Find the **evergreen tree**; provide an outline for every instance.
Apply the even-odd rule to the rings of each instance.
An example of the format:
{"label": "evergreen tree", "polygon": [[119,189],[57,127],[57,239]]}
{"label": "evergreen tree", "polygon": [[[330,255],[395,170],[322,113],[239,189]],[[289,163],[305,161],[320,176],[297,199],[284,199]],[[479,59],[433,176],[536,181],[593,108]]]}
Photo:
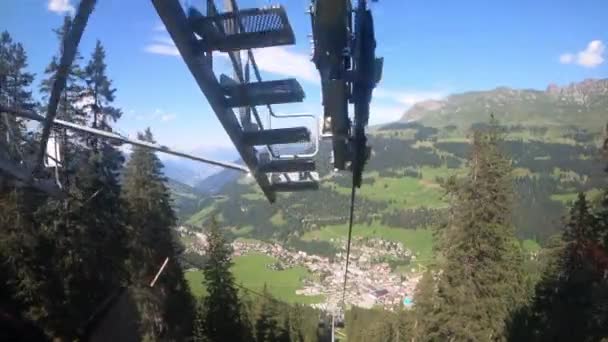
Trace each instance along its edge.
{"label": "evergreen tree", "polygon": [[196,306],[195,318],[193,327],[194,327],[192,335],[194,342],[206,342],[211,341],[207,337],[204,327],[205,323],[206,315],[206,310],[201,300]]}
{"label": "evergreen tree", "polygon": [[420,308],[419,317],[428,314],[423,310],[428,310],[432,318],[420,326],[417,334],[421,340],[464,341],[472,340],[495,341],[505,340],[505,322],[511,311],[521,303],[524,292],[523,286],[522,257],[511,222],[512,204],[512,184],[510,176],[510,162],[499,149],[502,138],[494,119],[488,132],[475,132],[467,177],[459,184],[450,184],[451,206],[449,224],[441,231],[440,250],[440,270],[436,284],[437,294],[432,294],[430,303]]}
{"label": "evergreen tree", "polygon": [[[15,188],[11,182],[4,182],[4,176],[0,171],[0,273],[0,310],[11,319],[32,319],[37,316],[29,313],[45,314],[45,306],[35,300],[37,291],[47,285],[43,272],[49,265],[47,245],[39,240],[38,236],[42,233],[35,224],[32,213],[44,198],[44,195],[25,188]],[[34,75],[27,71],[27,56],[21,44],[13,41],[8,32],[3,32],[0,36],[0,104],[26,110],[34,107],[30,88]],[[0,156],[19,162],[25,157],[22,153],[29,139],[25,136],[21,122],[12,116],[0,112]]]}
{"label": "evergreen tree", "polygon": [[[84,108],[91,116],[91,127],[106,130],[111,130],[107,120],[109,119],[114,122],[121,117],[122,113],[119,109],[111,105],[114,100],[114,94],[116,89],[112,88],[112,82],[106,75],[105,50],[99,40],[97,40],[94,50],[89,61],[82,74],[86,85],[86,90],[82,95],[83,100],[86,104]],[[97,149],[97,138],[92,138],[89,144]]]}
{"label": "evergreen tree", "polygon": [[435,316],[438,310],[437,285],[432,271],[426,271],[423,275],[416,288],[414,297],[415,301],[414,316],[414,323],[413,323],[416,340],[425,340],[424,335],[432,326]]}
{"label": "evergreen tree", "polygon": [[256,341],[278,341],[279,335],[280,335],[279,330],[278,323],[276,319],[277,313],[275,305],[275,300],[271,298],[265,283],[263,289],[262,296],[259,300],[259,307],[257,317],[255,324],[255,331]]}
{"label": "evergreen tree", "polygon": [[[30,87],[33,81],[34,75],[26,70],[28,66],[27,59],[27,55],[22,45],[17,42],[13,42],[9,32],[5,31],[0,34],[0,104],[5,106],[28,110],[33,108],[35,104],[32,98],[32,94]],[[18,160],[22,158],[21,154],[24,130],[21,121],[12,115],[0,114],[0,146],[7,148],[0,152],[4,154],[2,157]]]}
{"label": "evergreen tree", "polygon": [[348,340],[357,342],[406,341],[408,336],[402,336],[399,326],[399,318],[397,314],[388,311],[376,309],[364,309],[356,307],[352,307],[346,314],[346,327]]}
{"label": "evergreen tree", "polygon": [[551,243],[542,252],[547,255],[541,279],[537,285],[532,303],[514,318],[515,323],[511,330],[511,340],[550,341],[596,341],[608,339],[608,245],[606,239],[608,235],[608,189],[605,189],[597,209],[592,210],[584,194],[580,193],[576,202],[572,205],[565,229],[560,237],[552,239]]}
{"label": "evergreen tree", "polygon": [[204,284],[208,294],[201,300],[205,308],[204,315],[200,320],[201,325],[195,327],[195,331],[203,331],[206,338],[210,341],[242,341],[241,306],[236,288],[234,284],[234,278],[230,270],[231,264],[231,249],[219,229],[214,219],[210,224],[207,236],[207,242],[206,253],[208,257],[208,261],[203,268],[204,278]]}
{"label": "evergreen tree", "polygon": [[[165,338],[183,340],[191,333],[194,311],[193,300],[178,261],[172,234],[172,229],[177,222],[172,208],[169,190],[165,184],[167,180],[162,173],[162,163],[151,150],[140,147],[134,147],[133,152],[124,172],[122,196],[128,212],[128,223],[131,229],[130,246],[131,255],[129,265],[132,282],[138,286],[147,286],[165,259],[169,258],[168,264],[155,286],[157,301],[149,301],[143,298],[144,303],[140,303],[141,309],[143,325],[152,327],[146,332],[166,332]],[[143,134],[139,134],[138,139],[155,143],[151,132],[148,128]],[[153,327],[155,315],[161,317],[161,326]],[[161,338],[155,334],[154,339]]]}
{"label": "evergreen tree", "polygon": [[[608,319],[606,306],[608,302],[608,289],[605,277],[607,268],[601,265],[601,250],[596,229],[598,223],[591,211],[584,194],[580,194],[577,200],[573,205],[562,237],[551,245],[553,252],[547,262],[541,280],[537,286],[534,301],[521,320],[526,324],[518,329],[528,331],[527,339],[533,341],[597,341],[608,337]],[[521,331],[516,332],[521,335]]]}

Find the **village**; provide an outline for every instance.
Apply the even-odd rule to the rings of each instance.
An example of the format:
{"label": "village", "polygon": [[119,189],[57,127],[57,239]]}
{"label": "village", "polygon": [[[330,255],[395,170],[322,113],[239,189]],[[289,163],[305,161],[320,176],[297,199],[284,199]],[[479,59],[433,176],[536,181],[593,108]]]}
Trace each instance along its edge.
{"label": "village", "polygon": [[[342,305],[342,300],[346,304],[367,308],[376,307],[392,310],[401,306],[411,307],[415,288],[421,276],[411,266],[417,257],[400,243],[376,238],[355,238],[352,243],[347,286],[343,299],[344,272],[346,253],[346,239],[330,240],[341,250],[332,259],[285,248],[277,243],[269,243],[256,240],[238,239],[232,243],[233,257],[256,253],[267,255],[279,261],[265,266],[278,271],[301,265],[309,270],[313,276],[303,280],[304,286],[295,293],[299,295],[310,296],[323,295],[326,299],[325,303],[313,304],[313,306],[327,310],[338,310]],[[187,247],[191,251],[203,255],[206,244],[206,235],[196,231],[194,243]],[[409,268],[407,272],[398,272],[390,267],[391,261]],[[177,230],[182,234],[192,234],[186,229],[181,227]]]}

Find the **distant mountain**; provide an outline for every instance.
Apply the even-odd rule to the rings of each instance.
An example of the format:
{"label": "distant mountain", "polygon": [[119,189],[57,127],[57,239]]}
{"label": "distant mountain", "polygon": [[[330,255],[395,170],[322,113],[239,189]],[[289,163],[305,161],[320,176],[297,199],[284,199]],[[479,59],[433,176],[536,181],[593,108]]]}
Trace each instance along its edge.
{"label": "distant mountain", "polygon": [[[197,184],[209,176],[223,170],[220,168],[189,159],[159,154],[164,165],[164,173],[167,177],[188,185],[193,186]],[[232,161],[238,158],[238,154],[233,147],[201,147],[188,152],[194,155],[221,161]]]}
{"label": "distant mountain", "polygon": [[188,160],[173,159],[169,160],[163,160],[164,167],[163,172],[169,178],[191,186],[195,184],[199,181],[216,172],[215,168],[204,164]]}
{"label": "distant mountain", "polygon": [[202,202],[206,196],[199,192],[191,186],[169,178],[166,184],[171,192],[171,197],[173,201],[173,206],[180,221],[184,221],[198,211],[201,207]]}
{"label": "distant mountain", "polygon": [[570,125],[584,128],[594,131],[602,128],[608,115],[608,79],[589,79],[562,87],[555,85],[549,85],[546,90],[516,89],[501,87],[487,91],[476,91],[452,95],[442,100],[425,101],[412,106],[403,116],[401,120],[406,122],[417,121],[427,126],[440,127],[451,125],[462,127],[468,127],[474,123],[485,121],[491,112],[500,120],[508,124],[543,126],[566,126]]}
{"label": "distant mountain", "polygon": [[213,174],[195,183],[193,187],[197,192],[209,195],[217,194],[223,187],[225,185],[234,182],[244,173],[229,169],[225,169]]}

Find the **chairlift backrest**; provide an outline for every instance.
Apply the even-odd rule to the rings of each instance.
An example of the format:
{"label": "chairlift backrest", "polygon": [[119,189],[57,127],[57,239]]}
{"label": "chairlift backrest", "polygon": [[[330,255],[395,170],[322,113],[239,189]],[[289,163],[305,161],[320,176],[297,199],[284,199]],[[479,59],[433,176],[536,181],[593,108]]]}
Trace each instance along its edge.
{"label": "chairlift backrest", "polygon": [[46,152],[44,162],[44,166],[48,168],[57,168],[61,167],[62,159],[60,144],[55,134],[51,134],[48,140],[46,148]]}

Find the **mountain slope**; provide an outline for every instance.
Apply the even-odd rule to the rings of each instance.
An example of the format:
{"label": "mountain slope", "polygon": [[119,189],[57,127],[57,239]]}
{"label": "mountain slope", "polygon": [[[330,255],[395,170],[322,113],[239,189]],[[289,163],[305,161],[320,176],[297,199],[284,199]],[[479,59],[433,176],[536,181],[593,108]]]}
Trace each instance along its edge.
{"label": "mountain slope", "polygon": [[[420,120],[412,122],[398,122],[376,127],[370,135],[372,155],[365,172],[363,186],[358,192],[355,223],[389,239],[396,229],[417,229],[437,226],[446,218],[446,204],[440,184],[446,177],[464,175],[470,146],[467,137],[472,127],[484,128],[493,109],[505,131],[506,141],[503,147],[513,161],[516,212],[514,218],[520,237],[541,242],[558,231],[567,204],[580,190],[593,194],[606,185],[597,147],[601,137],[600,129],[608,118],[608,95],[607,80],[587,81],[562,88],[549,87],[546,91],[499,89],[487,92],[472,92],[451,96],[442,101],[415,105],[405,117],[415,114]],[[303,241],[313,235],[325,243],[340,244],[331,233],[346,225],[350,190],[350,174],[330,172],[328,164],[330,147],[324,142],[317,158],[320,168],[321,186],[319,191],[288,194],[280,194],[277,204],[269,205],[254,182],[241,175],[222,172],[221,182],[212,177],[202,183],[216,195],[207,200],[192,222],[203,225],[213,212],[220,212],[219,219],[230,233],[236,236],[281,240],[301,246],[315,241]],[[307,234],[319,230],[318,234]]]}
{"label": "mountain slope", "polygon": [[171,197],[173,201],[173,207],[180,222],[185,220],[200,210],[202,204],[205,196],[194,188],[188,185],[173,179],[169,178],[166,183],[171,193]]}
{"label": "mountain slope", "polygon": [[418,120],[422,124],[435,127],[454,125],[461,127],[468,127],[473,123],[486,121],[489,113],[494,113],[499,120],[506,124],[527,124],[539,126],[566,126],[571,125],[592,130],[596,130],[605,124],[604,120],[608,117],[608,78],[599,80],[588,80],[563,87],[549,85],[545,91],[526,89],[522,90],[501,87],[488,91],[478,91],[452,95],[443,100],[435,101],[426,101],[415,105],[403,115],[402,121]]}

